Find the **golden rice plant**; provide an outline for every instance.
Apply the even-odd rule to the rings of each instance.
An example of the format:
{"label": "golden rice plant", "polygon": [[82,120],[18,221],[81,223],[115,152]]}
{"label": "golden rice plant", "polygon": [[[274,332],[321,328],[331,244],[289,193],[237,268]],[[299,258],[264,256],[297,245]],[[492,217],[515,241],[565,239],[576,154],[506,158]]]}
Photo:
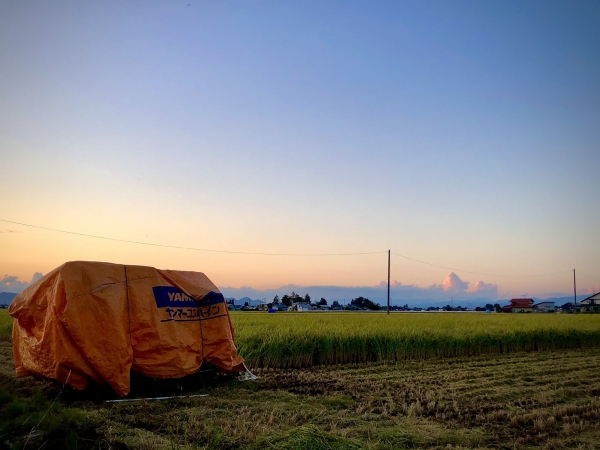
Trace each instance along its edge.
{"label": "golden rice plant", "polygon": [[235,329],[237,346],[241,355],[254,367],[305,367],[318,365],[352,363],[445,357],[600,346],[600,315],[448,313],[396,313],[390,314],[371,312],[282,313],[270,314],[259,312],[233,312],[231,316]]}
{"label": "golden rice plant", "polygon": [[[542,314],[432,313],[394,313],[387,315],[381,312],[313,312],[294,313],[232,312],[231,316],[235,331],[235,339],[240,353],[252,367],[279,368],[296,368],[324,365],[378,361],[399,361],[407,359],[418,359],[558,349],[579,348],[600,346],[600,315]],[[0,310],[0,340],[8,340],[12,329],[12,319],[5,310]]]}

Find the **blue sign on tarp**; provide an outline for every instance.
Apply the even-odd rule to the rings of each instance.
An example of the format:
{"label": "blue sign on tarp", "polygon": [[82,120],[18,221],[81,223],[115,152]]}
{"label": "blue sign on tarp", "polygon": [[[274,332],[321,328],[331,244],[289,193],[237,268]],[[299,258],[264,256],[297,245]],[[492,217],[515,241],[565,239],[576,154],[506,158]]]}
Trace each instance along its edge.
{"label": "blue sign on tarp", "polygon": [[195,308],[204,306],[208,306],[219,303],[224,302],[224,298],[222,294],[211,291],[199,301],[189,296],[174,286],[156,286],[152,288],[157,307],[158,308],[174,307],[177,308]]}

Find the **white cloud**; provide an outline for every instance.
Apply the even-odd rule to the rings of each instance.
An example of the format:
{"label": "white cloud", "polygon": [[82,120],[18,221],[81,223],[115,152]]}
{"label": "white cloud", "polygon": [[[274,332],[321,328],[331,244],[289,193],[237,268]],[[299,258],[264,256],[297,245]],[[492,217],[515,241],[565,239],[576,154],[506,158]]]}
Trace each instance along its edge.
{"label": "white cloud", "polygon": [[[452,272],[448,274],[441,284],[437,284],[427,287],[421,287],[414,285],[406,285],[394,280],[390,286],[392,304],[401,304],[408,303],[414,305],[440,303],[450,303],[450,296],[454,296],[454,302],[466,306],[470,304],[483,304],[490,301],[495,301],[498,296],[498,286],[481,281],[477,282],[469,289],[469,282],[461,280],[459,276]],[[341,301],[348,301],[359,296],[363,296],[383,305],[387,300],[387,281],[383,281],[375,286],[308,286],[288,285],[273,289],[258,290],[248,286],[243,286],[238,288],[230,287],[222,287],[221,291],[227,297],[260,299],[265,298],[270,301],[276,294],[280,297],[285,294],[289,294],[293,291],[303,296],[307,293],[314,299],[323,297],[330,301],[336,300]]]}
{"label": "white cloud", "polygon": [[447,275],[442,284],[443,291],[454,293],[461,293],[467,290],[469,283],[461,280],[453,271]]}
{"label": "white cloud", "polygon": [[0,281],[0,292],[18,293],[37,281],[43,277],[43,274],[37,271],[33,276],[30,282],[22,281],[16,276],[5,275]]}
{"label": "white cloud", "polygon": [[582,293],[592,295],[596,293],[600,292],[600,284],[594,286],[585,288],[582,291]]}
{"label": "white cloud", "polygon": [[496,284],[486,283],[482,281],[477,281],[475,284],[467,289],[467,292],[473,293],[480,292],[489,292],[487,291],[496,292],[496,294],[498,290],[498,286]]}

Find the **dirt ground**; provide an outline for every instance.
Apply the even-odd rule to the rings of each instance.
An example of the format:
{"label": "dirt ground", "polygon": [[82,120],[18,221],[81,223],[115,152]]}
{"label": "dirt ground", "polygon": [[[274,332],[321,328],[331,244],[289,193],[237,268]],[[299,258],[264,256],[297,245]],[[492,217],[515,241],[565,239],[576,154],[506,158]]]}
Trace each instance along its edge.
{"label": "dirt ground", "polygon": [[[232,380],[212,386],[200,387],[195,393],[209,393],[207,397],[135,403],[104,403],[95,395],[64,390],[57,401],[84,414],[87,423],[78,429],[74,439],[76,448],[123,448],[156,449],[218,448],[329,449],[356,448],[379,449],[415,448],[561,448],[600,449],[600,348],[574,351],[555,351],[405,362],[394,365],[379,364],[320,367],[307,370],[256,370],[259,380],[246,382]],[[0,341],[0,385],[26,397],[39,389],[53,399],[61,388],[55,384],[15,378],[10,343]]]}

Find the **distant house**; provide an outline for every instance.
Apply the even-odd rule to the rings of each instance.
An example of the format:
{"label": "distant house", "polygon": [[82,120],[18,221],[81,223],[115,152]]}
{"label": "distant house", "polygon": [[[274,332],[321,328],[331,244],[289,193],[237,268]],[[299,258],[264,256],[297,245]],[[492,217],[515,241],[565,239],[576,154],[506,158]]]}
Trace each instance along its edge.
{"label": "distant house", "polygon": [[[567,302],[559,307],[560,311],[568,313],[570,313],[574,311],[574,307],[573,303],[569,302]],[[579,304],[578,306],[578,311],[579,309]]]}
{"label": "distant house", "polygon": [[511,299],[510,304],[510,312],[514,313],[521,312],[532,312],[534,303],[533,299],[529,298],[518,298],[514,299]]}
{"label": "distant house", "polygon": [[580,310],[583,312],[600,312],[600,293],[597,293],[585,299],[580,302]]}
{"label": "distant house", "polygon": [[543,301],[541,302],[533,305],[533,310],[537,312],[554,312],[556,308],[555,307],[555,302],[551,301]]}
{"label": "distant house", "polygon": [[298,303],[293,303],[289,308],[288,306],[288,311],[310,311],[311,309],[310,304],[308,303],[300,302]]}
{"label": "distant house", "polygon": [[269,309],[269,304],[264,303],[260,303],[262,304],[258,305],[258,310],[263,311],[268,311]]}

